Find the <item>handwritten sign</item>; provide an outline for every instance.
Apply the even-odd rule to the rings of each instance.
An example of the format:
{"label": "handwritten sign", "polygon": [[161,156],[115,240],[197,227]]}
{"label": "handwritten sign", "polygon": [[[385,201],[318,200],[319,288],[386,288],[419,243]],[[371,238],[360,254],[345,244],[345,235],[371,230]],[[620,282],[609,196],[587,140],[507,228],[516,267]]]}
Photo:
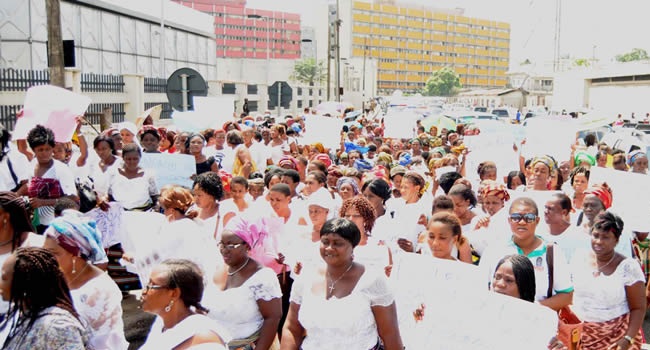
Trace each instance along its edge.
{"label": "handwritten sign", "polygon": [[343,119],[331,117],[312,115],[305,122],[305,132],[303,139],[305,144],[312,144],[320,141],[325,148],[335,149],[339,148],[340,142],[340,135],[344,123]]}
{"label": "handwritten sign", "polygon": [[161,189],[164,185],[175,184],[188,188],[192,187],[193,182],[190,178],[196,171],[196,166],[195,159],[192,155],[178,154],[154,153],[143,153],[140,162],[140,166],[146,169],[150,169],[154,171],[157,186]]}
{"label": "handwritten sign", "polygon": [[[443,349],[447,350],[512,348],[517,349],[546,349],[548,343],[557,330],[557,315],[550,309],[537,304],[487,291],[485,284],[480,282],[479,273],[476,266],[459,262],[442,260],[415,254],[401,254],[395,259],[390,281],[394,289],[400,330],[406,348],[415,349]],[[412,314],[420,305],[425,305],[423,318],[417,322]]]}
{"label": "handwritten sign", "polygon": [[91,101],[89,97],[81,95],[59,87],[48,85],[40,85],[28,89],[24,101],[23,116],[17,119],[13,134],[13,139],[26,139],[27,135],[32,128],[39,124],[47,127],[53,130],[56,142],[69,142],[76,128],[76,123],[75,118],[84,114]]}

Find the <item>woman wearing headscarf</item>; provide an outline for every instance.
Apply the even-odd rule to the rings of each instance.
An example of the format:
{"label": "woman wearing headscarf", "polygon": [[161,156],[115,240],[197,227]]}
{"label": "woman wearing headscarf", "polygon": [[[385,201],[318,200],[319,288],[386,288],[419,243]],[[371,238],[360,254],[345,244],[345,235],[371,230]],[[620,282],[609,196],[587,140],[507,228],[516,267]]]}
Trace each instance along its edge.
{"label": "woman wearing headscarf", "polygon": [[643,152],[639,150],[631,151],[628,157],[628,163],[631,172],[642,174],[648,174],[648,159],[647,155]]}
{"label": "woman wearing headscarf", "polygon": [[127,349],[129,344],[125,341],[121,306],[122,294],[113,280],[104,271],[93,265],[105,263],[108,261],[101,243],[101,237],[95,226],[95,222],[84,217],[80,212],[68,209],[63,211],[62,216],[55,218],[45,232],[45,242],[43,247],[53,253],[57,260],[70,290],[71,296],[80,318],[88,327],[91,333],[89,343],[96,349]]}
{"label": "woman wearing headscarf", "polygon": [[342,177],[337,180],[336,188],[339,195],[342,201],[352,198],[356,196],[360,193],[359,188],[358,182],[354,179],[346,176],[347,177]]}
{"label": "woman wearing headscarf", "polygon": [[218,245],[225,264],[215,273],[202,302],[210,311],[208,316],[225,326],[232,338],[228,345],[231,350],[240,349],[244,350],[277,348],[276,332],[282,315],[282,292],[275,272],[256,259],[264,258],[266,247],[273,239],[264,219],[255,221],[237,217],[229,223],[223,232]]}
{"label": "woman wearing headscarf", "polygon": [[552,174],[555,171],[557,171],[557,166],[555,162],[551,157],[548,156],[534,157],[530,166],[530,177],[525,181],[529,187],[527,188],[531,190],[544,191],[549,190]]}
{"label": "woman wearing headscarf", "polygon": [[139,148],[141,147],[139,141],[137,137],[138,128],[133,122],[126,121],[119,124],[118,130],[122,138],[124,144],[133,143],[137,144]]}

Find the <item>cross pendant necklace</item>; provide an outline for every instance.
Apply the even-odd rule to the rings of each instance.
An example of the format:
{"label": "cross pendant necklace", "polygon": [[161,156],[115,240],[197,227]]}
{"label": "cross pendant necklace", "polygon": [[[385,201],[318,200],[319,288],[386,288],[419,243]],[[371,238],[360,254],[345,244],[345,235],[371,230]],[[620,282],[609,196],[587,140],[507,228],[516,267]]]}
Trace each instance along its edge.
{"label": "cross pendant necklace", "polygon": [[[333,295],[333,289],[334,291],[336,285],[352,267],[353,265],[353,261],[348,267],[341,275],[340,277],[330,283],[328,287],[330,296]],[[327,276],[329,280],[332,280],[331,276],[329,273],[329,271],[327,271]]]}

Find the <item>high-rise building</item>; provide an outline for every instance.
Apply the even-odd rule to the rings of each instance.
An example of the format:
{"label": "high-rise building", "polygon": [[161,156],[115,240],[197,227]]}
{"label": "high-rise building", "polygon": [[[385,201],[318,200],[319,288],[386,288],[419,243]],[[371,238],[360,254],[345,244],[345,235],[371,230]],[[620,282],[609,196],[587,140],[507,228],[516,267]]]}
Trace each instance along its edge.
{"label": "high-rise building", "polygon": [[269,11],[246,8],[246,0],[173,0],[179,3],[214,16],[215,20],[215,29],[217,48],[216,54],[218,58],[300,59],[301,46],[301,23],[299,14],[275,11]]}
{"label": "high-rise building", "polygon": [[432,72],[447,66],[453,68],[459,75],[463,88],[479,88],[504,87],[507,83],[506,73],[509,65],[510,25],[507,23],[464,16],[463,9],[442,9],[413,5],[402,5],[394,0],[369,2],[352,0],[340,0],[339,11],[342,22],[340,35],[341,57],[366,57],[378,60],[377,84],[380,93],[388,93],[397,89],[409,92],[414,92],[422,89]]}

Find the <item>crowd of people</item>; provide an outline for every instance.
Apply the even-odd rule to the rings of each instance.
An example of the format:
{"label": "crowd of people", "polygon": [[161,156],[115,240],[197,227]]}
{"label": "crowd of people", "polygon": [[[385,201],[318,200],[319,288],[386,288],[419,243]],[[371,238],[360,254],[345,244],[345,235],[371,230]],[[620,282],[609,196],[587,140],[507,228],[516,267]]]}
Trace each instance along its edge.
{"label": "crowd of people", "polygon": [[[611,210],[616,194],[607,183],[590,183],[590,172],[595,166],[648,175],[648,158],[642,150],[621,151],[596,143],[592,134],[572,147],[570,160],[542,154],[526,159],[517,150],[512,153],[520,168],[510,170],[492,161],[482,161],[476,170],[466,166],[473,153],[464,144],[463,124],[452,130],[415,125],[413,139],[385,138],[381,115],[367,111],[341,129],[339,147],[327,148],[320,142],[303,142],[309,118],[335,118],[340,116],[317,116],[307,109],[303,115],[276,119],[267,114],[243,115],[213,129],[193,132],[158,126],[148,117],[141,126],[123,121],[87,142],[79,126],[71,142],[58,143],[51,129],[37,124],[24,139],[12,142],[9,130],[0,130],[0,192],[1,334],[5,349],[127,349],[120,300],[132,290],[142,290],[142,310],[157,315],[143,349],[404,349],[398,321],[398,303],[390,277],[399,256],[415,254],[477,266],[485,290],[540,304],[555,311],[569,307],[584,324],[581,336],[582,349],[640,349],[650,273],[650,221],[645,217],[626,217]],[[140,165],[145,153],[190,155],[196,163],[191,189],[177,184],[158,186],[155,171]],[[569,348],[565,340],[549,338],[548,349]],[[428,316],[422,309],[409,310],[418,321]],[[411,278],[425,278],[415,270]]]}

